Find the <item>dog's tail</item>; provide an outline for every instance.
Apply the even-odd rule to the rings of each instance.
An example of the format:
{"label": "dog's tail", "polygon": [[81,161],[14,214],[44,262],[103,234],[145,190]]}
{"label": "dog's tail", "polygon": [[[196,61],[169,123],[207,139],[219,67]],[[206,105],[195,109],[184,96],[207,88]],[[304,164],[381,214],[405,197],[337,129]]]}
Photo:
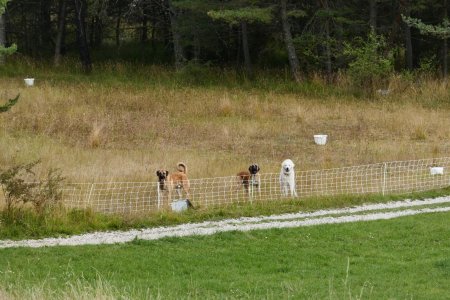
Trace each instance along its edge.
{"label": "dog's tail", "polygon": [[187,167],[185,163],[181,162],[177,163],[177,170],[186,174],[187,174]]}

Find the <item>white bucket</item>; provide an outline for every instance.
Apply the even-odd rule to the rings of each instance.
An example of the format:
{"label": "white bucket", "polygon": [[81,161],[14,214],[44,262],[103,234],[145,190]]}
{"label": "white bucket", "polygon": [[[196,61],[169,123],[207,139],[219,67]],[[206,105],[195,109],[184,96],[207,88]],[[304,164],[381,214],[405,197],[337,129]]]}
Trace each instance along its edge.
{"label": "white bucket", "polygon": [[442,167],[430,167],[430,174],[433,175],[443,175],[444,171],[444,168]]}
{"label": "white bucket", "polygon": [[173,201],[171,204],[172,211],[179,212],[183,211],[188,209],[188,204],[187,200],[176,200],[178,201]]}
{"label": "white bucket", "polygon": [[24,79],[26,86],[33,86],[34,84],[34,78],[26,78]]}
{"label": "white bucket", "polygon": [[327,137],[329,136],[322,134],[317,134],[319,135],[314,135],[314,140],[317,145],[325,145],[327,142]]}

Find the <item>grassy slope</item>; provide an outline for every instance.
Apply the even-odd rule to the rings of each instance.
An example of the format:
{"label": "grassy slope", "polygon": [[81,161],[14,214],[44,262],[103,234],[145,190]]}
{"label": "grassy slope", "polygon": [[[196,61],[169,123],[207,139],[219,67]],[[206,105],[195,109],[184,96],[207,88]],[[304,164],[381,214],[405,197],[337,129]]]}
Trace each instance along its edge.
{"label": "grassy slope", "polygon": [[[404,79],[393,79],[391,86],[394,92],[387,97],[356,98],[346,90],[345,81],[331,85],[315,80],[298,85],[276,76],[261,76],[251,81],[232,73],[215,74],[207,71],[177,74],[158,67],[139,67],[119,64],[97,67],[93,75],[87,76],[61,68],[56,70],[43,67],[18,65],[0,73],[1,94],[9,98],[21,92],[20,102],[11,111],[0,118],[0,164],[7,166],[19,162],[28,162],[41,157],[43,173],[49,168],[58,166],[71,181],[156,180],[155,170],[161,168],[174,169],[177,161],[187,162],[191,178],[233,175],[255,161],[260,164],[263,172],[278,172],[280,162],[287,157],[292,158],[299,169],[318,169],[393,160],[404,160],[448,155],[450,148],[449,92],[443,84],[431,81],[418,86]],[[314,145],[312,136],[320,132],[330,134],[330,143],[324,147]],[[36,74],[36,87],[25,88],[22,79],[24,74]],[[193,78],[200,78],[197,84]]]}
{"label": "grassy slope", "polygon": [[139,241],[123,245],[44,248],[40,249],[8,249],[0,251],[1,280],[4,288],[15,293],[25,292],[33,286],[40,286],[42,290],[52,290],[52,294],[68,289],[75,282],[81,281],[83,286],[95,286],[99,278],[108,286],[113,287],[115,296],[122,295],[133,298],[153,297],[172,298],[263,298],[276,299],[292,297],[298,299],[312,298],[353,299],[362,294],[364,299],[402,299],[406,298],[423,299],[447,299],[449,294],[450,262],[448,255],[450,248],[450,235],[448,229],[449,212],[408,217],[385,221],[318,226],[314,227],[282,230],[256,231],[245,233],[227,233],[206,237],[175,238],[149,242]]}

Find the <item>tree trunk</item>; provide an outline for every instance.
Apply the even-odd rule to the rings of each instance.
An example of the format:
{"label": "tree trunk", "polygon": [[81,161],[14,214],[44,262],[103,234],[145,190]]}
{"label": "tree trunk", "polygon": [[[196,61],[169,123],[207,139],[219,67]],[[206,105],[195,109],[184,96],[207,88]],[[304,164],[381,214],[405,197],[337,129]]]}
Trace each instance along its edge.
{"label": "tree trunk", "polygon": [[[413,66],[413,51],[412,46],[411,31],[410,26],[403,22],[404,34],[406,53],[406,66],[408,70],[412,70]],[[402,11],[404,15],[408,17],[410,16],[410,12],[411,10],[409,0],[401,0],[400,3],[401,7],[400,11]]]}
{"label": "tree trunk", "polygon": [[[330,82],[332,77],[332,68],[331,53],[331,49],[330,42],[331,44],[330,31],[330,21],[328,16],[325,22],[325,30],[326,40],[325,47],[326,65],[327,77],[327,81]],[[323,3],[324,8],[328,13],[329,11],[329,9],[328,0],[324,0]],[[330,15],[332,14],[327,13]]]}
{"label": "tree trunk", "polygon": [[448,40],[446,37],[443,41],[443,65],[442,69],[444,78],[446,78],[448,75]]}
{"label": "tree trunk", "polygon": [[40,14],[39,25],[40,29],[39,38],[39,43],[38,47],[41,49],[37,49],[37,52],[42,55],[43,51],[41,50],[49,51],[49,53],[52,49],[51,42],[52,42],[51,31],[51,20],[50,9],[51,3],[47,0],[41,0],[40,3]]}
{"label": "tree trunk", "polygon": [[20,3],[21,21],[21,27],[24,32],[24,45],[22,49],[21,50],[27,53],[30,53],[31,51],[31,46],[30,35],[29,30],[28,23],[25,12],[25,7],[23,3]]}
{"label": "tree trunk", "polygon": [[300,77],[300,69],[299,62],[293,42],[291,33],[290,26],[287,14],[287,0],[280,0],[281,8],[281,18],[284,36],[285,45],[288,55],[289,63],[292,75],[296,82],[300,82],[301,78]]}
{"label": "tree trunk", "polygon": [[142,28],[140,38],[140,42],[142,43],[146,43],[148,40],[148,20],[147,16],[144,16],[142,22]]}
{"label": "tree trunk", "polygon": [[91,18],[89,27],[90,27],[88,31],[89,32],[89,36],[88,40],[89,42],[89,46],[92,48],[94,48],[95,29],[95,18],[93,15]]}
{"label": "tree trunk", "polygon": [[[0,14],[0,47],[5,47],[6,45],[6,41],[5,18],[5,14]],[[4,64],[5,60],[5,57],[2,55],[0,55],[0,65]]]}
{"label": "tree trunk", "polygon": [[181,36],[179,32],[178,23],[178,18],[177,13],[172,5],[170,0],[167,0],[167,3],[169,11],[170,24],[172,33],[172,39],[174,51],[175,65],[175,69],[179,70],[183,67],[185,60],[184,53],[183,49],[181,45]]}
{"label": "tree trunk", "polygon": [[96,15],[95,18],[95,34],[94,43],[96,47],[101,46],[103,41],[103,24],[102,19],[98,16],[100,15]]}
{"label": "tree trunk", "polygon": [[55,44],[54,65],[57,66],[60,64],[62,49],[64,41],[66,17],[66,7],[67,1],[65,0],[60,0],[59,6],[60,5],[58,17],[58,29]]}
{"label": "tree trunk", "polygon": [[83,71],[86,73],[90,73],[92,70],[92,65],[87,41],[86,30],[85,18],[87,7],[86,0],[74,0],[75,8],[75,19],[77,31],[77,40],[79,48],[80,58],[82,65]]}
{"label": "tree trunk", "polygon": [[[449,39],[445,38],[443,40],[443,46],[442,61],[443,67],[442,69],[444,78],[447,78],[448,74],[448,40]],[[447,0],[444,0],[444,20],[447,19],[448,15],[447,8]]]}
{"label": "tree trunk", "polygon": [[121,16],[122,14],[121,9],[119,6],[119,10],[116,22],[115,33],[116,46],[119,47],[120,45],[120,32]]}
{"label": "tree trunk", "polygon": [[193,34],[193,49],[194,61],[198,63],[200,60],[201,49],[200,40],[200,36],[198,27],[195,27]]}
{"label": "tree trunk", "polygon": [[370,7],[370,11],[369,24],[371,28],[371,29],[376,35],[377,29],[377,0],[368,0],[370,1],[369,5]]}
{"label": "tree trunk", "polygon": [[[151,5],[150,8],[151,26],[151,48],[154,52],[156,45],[156,36],[157,18],[157,11],[154,6],[155,5]],[[166,27],[165,25],[164,28]]]}
{"label": "tree trunk", "polygon": [[241,22],[242,38],[242,45],[244,57],[244,63],[247,74],[251,75],[252,73],[252,68],[250,55],[249,48],[248,37],[247,22],[243,21]]}

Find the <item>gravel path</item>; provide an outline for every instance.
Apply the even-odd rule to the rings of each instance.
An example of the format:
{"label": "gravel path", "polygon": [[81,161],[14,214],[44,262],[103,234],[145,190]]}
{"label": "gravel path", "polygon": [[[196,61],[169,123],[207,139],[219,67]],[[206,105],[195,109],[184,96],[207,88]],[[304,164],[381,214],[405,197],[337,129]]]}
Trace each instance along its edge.
{"label": "gravel path", "polygon": [[379,220],[383,220],[426,213],[446,212],[450,211],[450,196],[423,200],[409,200],[378,204],[370,204],[350,208],[323,210],[307,213],[284,214],[271,216],[251,217],[218,221],[208,221],[200,223],[193,223],[174,226],[135,230],[107,232],[97,232],[60,238],[47,238],[36,240],[24,240],[18,241],[0,240],[0,248],[23,247],[31,247],[68,246],[125,243],[135,239],[154,240],[169,237],[179,237],[197,235],[211,235],[219,232],[261,230],[275,228],[288,228],[319,225]]}

